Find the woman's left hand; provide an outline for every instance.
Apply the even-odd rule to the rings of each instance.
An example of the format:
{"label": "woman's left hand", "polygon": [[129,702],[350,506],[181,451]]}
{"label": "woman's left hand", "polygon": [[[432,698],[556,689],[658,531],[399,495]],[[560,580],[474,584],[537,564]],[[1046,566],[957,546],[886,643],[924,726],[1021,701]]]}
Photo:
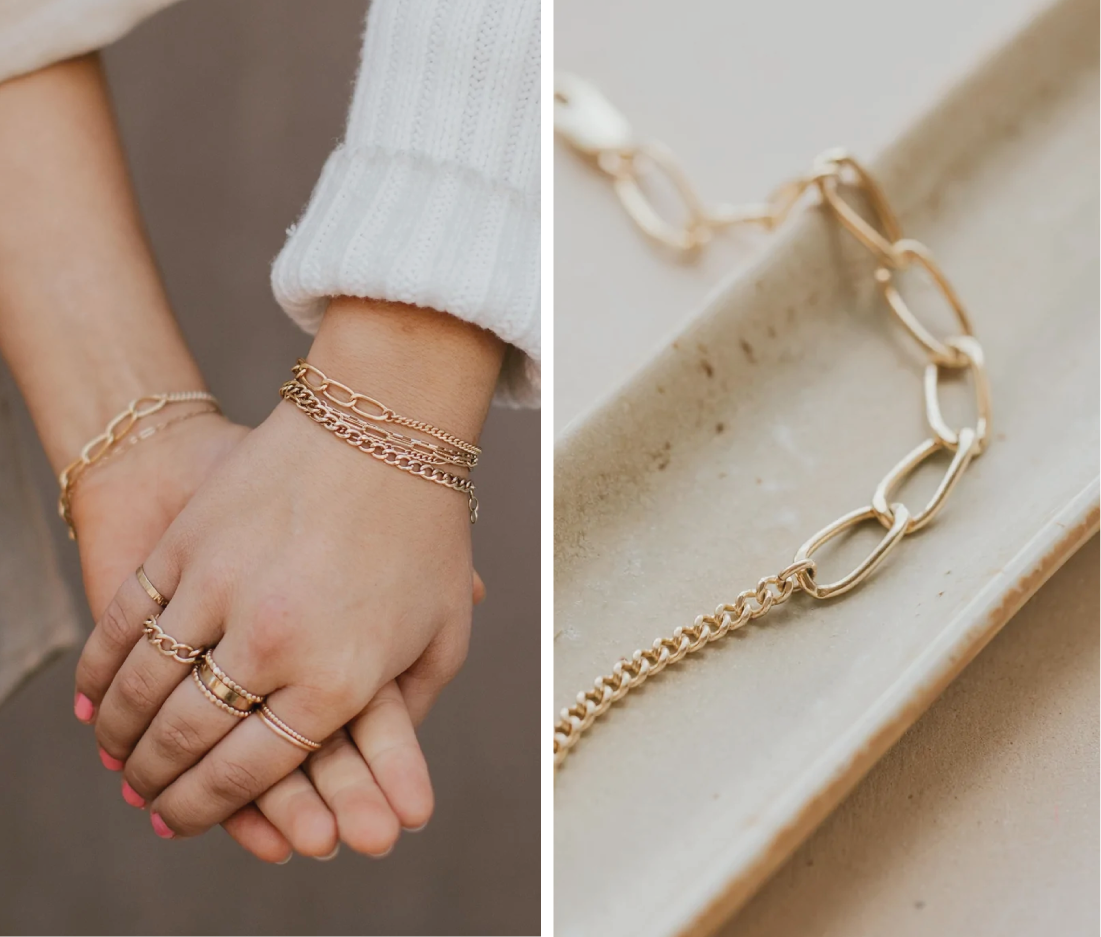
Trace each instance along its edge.
{"label": "woman's left hand", "polygon": [[[219,465],[174,522],[143,565],[153,584],[173,601],[160,617],[160,627],[176,640],[196,647],[216,645],[216,663],[238,683],[266,699],[272,711],[299,733],[320,743],[363,710],[384,684],[399,676],[411,710],[423,712],[464,660],[470,627],[472,570],[466,497],[376,462],[330,436],[284,402]],[[256,718],[240,721],[211,704],[188,677],[191,671],[134,637],[147,613],[148,597],[132,577],[121,588],[87,642],[78,669],[77,689],[97,704],[96,735],[103,750],[125,763],[126,782],[152,806],[154,825],[162,834],[194,835],[225,819],[295,769],[307,755]]]}

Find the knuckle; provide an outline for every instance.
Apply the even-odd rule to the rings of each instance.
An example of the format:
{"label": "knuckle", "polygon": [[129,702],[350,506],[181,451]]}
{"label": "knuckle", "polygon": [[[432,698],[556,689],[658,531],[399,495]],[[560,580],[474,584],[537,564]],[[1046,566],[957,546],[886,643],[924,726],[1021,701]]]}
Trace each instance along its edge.
{"label": "knuckle", "polygon": [[155,732],[150,733],[155,752],[159,757],[177,762],[182,754],[188,761],[194,761],[204,753],[209,746],[199,726],[183,715],[162,710]]}
{"label": "knuckle", "polygon": [[222,764],[210,782],[210,789],[215,798],[224,803],[243,804],[252,800],[266,789],[266,785],[253,769],[236,761],[230,761]]}
{"label": "knuckle", "polygon": [[117,678],[117,692],[121,703],[129,710],[145,711],[159,707],[161,700],[161,693],[159,688],[148,673],[139,667],[129,667],[122,670]]}
{"label": "knuckle", "polygon": [[99,624],[103,638],[110,645],[117,648],[127,648],[136,643],[141,628],[130,621],[117,597],[111,600],[104,612]]}
{"label": "knuckle", "polygon": [[190,798],[171,795],[171,790],[152,806],[153,812],[157,813],[173,832],[181,836],[197,835],[213,824],[203,820],[203,812],[199,804]]}
{"label": "knuckle", "polygon": [[248,624],[246,636],[247,647],[250,658],[260,666],[282,660],[293,646],[296,628],[293,620],[283,605],[276,610],[270,611],[264,606],[271,606],[273,602],[269,601],[264,603]]}

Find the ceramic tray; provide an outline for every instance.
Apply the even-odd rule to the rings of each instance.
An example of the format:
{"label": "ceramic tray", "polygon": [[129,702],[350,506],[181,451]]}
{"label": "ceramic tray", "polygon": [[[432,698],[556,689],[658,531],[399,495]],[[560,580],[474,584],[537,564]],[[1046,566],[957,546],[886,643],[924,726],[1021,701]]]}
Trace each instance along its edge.
{"label": "ceramic tray", "polygon": [[[649,682],[595,723],[555,777],[556,930],[562,936],[707,934],[741,905],[1055,569],[1098,528],[1098,97],[1096,4],[1069,0],[1047,12],[871,163],[909,235],[928,243],[964,299],[985,350],[994,398],[994,435],[989,450],[971,465],[943,513],[927,529],[905,540],[868,582],[842,598],[821,603],[802,596]],[[921,393],[922,358],[881,303],[867,255],[819,209],[802,213],[748,269],[727,282],[679,337],[601,406],[571,426],[555,448],[555,703],[561,707],[618,659],[787,565],[803,540],[839,516],[868,503],[881,476],[927,435]],[[822,574],[845,571],[878,536],[866,527],[848,543],[822,549]],[[936,478],[928,472],[901,493],[918,506]]]}

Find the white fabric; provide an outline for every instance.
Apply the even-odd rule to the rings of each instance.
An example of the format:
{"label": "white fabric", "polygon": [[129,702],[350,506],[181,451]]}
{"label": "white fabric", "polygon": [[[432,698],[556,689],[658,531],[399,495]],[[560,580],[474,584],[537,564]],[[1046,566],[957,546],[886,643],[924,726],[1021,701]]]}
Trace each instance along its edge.
{"label": "white fabric", "polygon": [[41,68],[52,63],[92,51],[114,42],[146,17],[171,4],[176,0],[0,0],[0,81]]}
{"label": "white fabric", "polygon": [[[539,240],[539,0],[374,0],[369,9],[362,59],[344,141],[328,158],[310,202],[272,267],[272,286],[280,305],[307,331],[316,331],[329,296],[346,295],[389,300],[437,308],[492,331],[510,344],[498,388],[497,401],[522,406],[538,405],[540,375]],[[116,39],[143,18],[174,0],[0,0],[0,81],[94,49]]]}
{"label": "white fabric", "polygon": [[539,285],[539,0],[375,0],[369,11],[362,60],[344,142],[330,155],[308,206],[273,266],[272,285],[279,304],[305,329],[315,331],[330,294],[369,297],[439,308],[498,334],[512,345],[499,385],[498,401],[529,406],[538,403],[540,342]]}

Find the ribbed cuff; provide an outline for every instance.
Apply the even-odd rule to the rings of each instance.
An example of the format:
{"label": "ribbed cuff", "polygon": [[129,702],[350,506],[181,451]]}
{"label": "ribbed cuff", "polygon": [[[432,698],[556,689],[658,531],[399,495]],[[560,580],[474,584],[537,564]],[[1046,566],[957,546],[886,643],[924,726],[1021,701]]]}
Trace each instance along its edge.
{"label": "ribbed cuff", "polygon": [[511,345],[498,384],[496,401],[513,406],[538,406],[540,381],[539,248],[539,204],[520,192],[493,182],[468,167],[434,161],[420,154],[384,151],[376,146],[351,150],[340,146],[329,158],[302,219],[288,231],[289,238],[272,266],[272,287],[278,303],[305,331],[316,332],[330,296],[344,295],[406,303],[442,310],[495,333]]}

